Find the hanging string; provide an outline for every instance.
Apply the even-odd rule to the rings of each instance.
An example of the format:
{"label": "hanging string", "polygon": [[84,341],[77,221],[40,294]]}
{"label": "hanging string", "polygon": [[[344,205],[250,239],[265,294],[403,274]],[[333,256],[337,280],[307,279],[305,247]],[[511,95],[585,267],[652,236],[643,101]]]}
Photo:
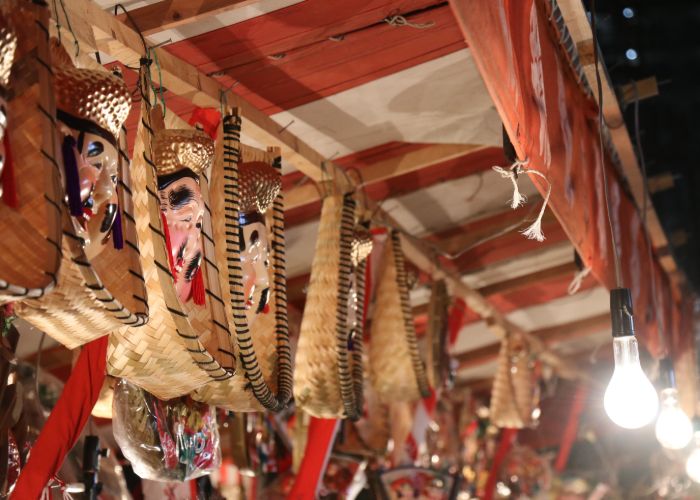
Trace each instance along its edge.
{"label": "hanging string", "polygon": [[547,186],[547,190],[545,195],[544,200],[537,217],[533,223],[521,232],[525,237],[541,242],[544,241],[545,237],[541,227],[543,218],[551,193],[551,184],[545,174],[535,169],[529,169],[524,167],[528,162],[527,158],[525,161],[516,160],[509,169],[505,169],[499,166],[492,167],[493,170],[501,175],[501,177],[510,179],[513,186],[513,194],[510,205],[513,210],[524,204],[527,200],[526,196],[520,192],[518,184],[518,177],[523,174],[532,174],[538,176],[544,180]]}
{"label": "hanging string", "polygon": [[499,166],[493,166],[492,169],[503,177],[511,180],[513,187],[513,196],[510,205],[513,210],[525,204],[527,200],[526,196],[519,192],[518,177],[522,171],[523,166],[527,164],[528,160],[527,159],[523,161],[517,160],[513,162],[509,168],[505,169]]}
{"label": "hanging string", "polygon": [[147,57],[155,62],[159,83],[158,89],[155,88],[151,80],[151,85],[154,95],[154,102],[158,102],[158,94],[160,94],[160,99],[162,106],[163,113],[163,117],[165,118],[166,112],[166,108],[163,88],[161,68],[159,62],[157,51],[155,48],[149,48],[147,53]]}
{"label": "hanging string", "polygon": [[567,289],[568,295],[574,295],[579,291],[583,281],[591,272],[591,267],[584,267],[584,268],[576,272],[574,276]]}
{"label": "hanging string", "polygon": [[400,27],[405,26],[421,30],[430,28],[434,27],[436,23],[433,21],[429,21],[425,23],[414,23],[412,22],[402,15],[397,14],[395,15],[391,15],[385,18],[383,21],[392,26]]}
{"label": "hanging string", "polygon": [[[79,42],[72,27],[69,16],[68,15],[63,0],[59,0],[60,5],[64,15],[68,29],[72,36],[74,40],[75,50],[75,57],[79,57],[78,56],[80,52],[80,47]],[[55,20],[57,29],[59,44],[62,40],[61,33],[61,29],[60,16],[57,7],[56,0],[53,0],[54,11],[56,19]]]}

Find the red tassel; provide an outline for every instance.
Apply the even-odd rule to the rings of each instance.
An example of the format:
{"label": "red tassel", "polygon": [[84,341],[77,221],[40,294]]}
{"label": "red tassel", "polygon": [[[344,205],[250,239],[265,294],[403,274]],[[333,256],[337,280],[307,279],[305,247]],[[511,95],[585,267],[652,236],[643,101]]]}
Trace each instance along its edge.
{"label": "red tassel", "polygon": [[168,224],[164,212],[160,212],[164,236],[165,238],[170,269],[174,282],[178,281],[177,280],[177,274],[175,269],[173,257]]}
{"label": "red tassel", "polygon": [[3,140],[5,149],[5,158],[1,181],[2,183],[2,200],[11,208],[17,209],[19,205],[18,195],[16,189],[14,170],[13,161],[8,133],[6,132]]}
{"label": "red tassel", "polygon": [[203,273],[201,265],[197,270],[193,279],[192,283],[191,292],[191,296],[195,304],[201,306],[205,305],[205,288],[203,278]]}

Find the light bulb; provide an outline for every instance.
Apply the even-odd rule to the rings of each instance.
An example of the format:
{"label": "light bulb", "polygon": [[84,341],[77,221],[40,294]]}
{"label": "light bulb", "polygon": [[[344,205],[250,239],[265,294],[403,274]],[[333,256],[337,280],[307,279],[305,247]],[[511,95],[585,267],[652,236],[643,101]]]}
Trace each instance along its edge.
{"label": "light bulb", "polygon": [[642,427],[652,421],[658,410],[658,397],[655,389],[643,371],[640,364],[637,342],[633,335],[614,337],[613,342],[615,369],[604,396],[604,409],[612,421],[621,427],[629,429],[636,429]]}
{"label": "light bulb", "polygon": [[700,443],[700,432],[695,432],[696,447],[688,457],[686,463],[686,472],[689,477],[696,483],[700,483],[700,446],[697,444]]}
{"label": "light bulb", "polygon": [[686,447],[693,437],[693,428],[691,420],[679,406],[678,393],[675,388],[667,388],[661,391],[661,409],[656,424],[655,429],[656,437],[660,444],[666,448],[674,450],[678,450]]}

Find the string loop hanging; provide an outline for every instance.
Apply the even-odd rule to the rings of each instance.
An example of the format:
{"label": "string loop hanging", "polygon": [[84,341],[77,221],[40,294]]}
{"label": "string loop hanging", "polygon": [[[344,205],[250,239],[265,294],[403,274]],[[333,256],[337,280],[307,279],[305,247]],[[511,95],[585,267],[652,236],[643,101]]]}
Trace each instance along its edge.
{"label": "string loop hanging", "polygon": [[537,170],[524,167],[530,160],[526,159],[522,161],[516,160],[507,170],[497,165],[491,168],[503,178],[510,179],[513,186],[513,194],[510,204],[511,208],[515,209],[525,204],[527,197],[519,191],[518,178],[521,174],[532,174],[538,176],[544,180],[547,186],[547,190],[545,195],[544,200],[537,217],[533,223],[521,232],[526,237],[540,242],[544,241],[545,237],[541,227],[542,221],[551,193],[551,184],[545,174]]}

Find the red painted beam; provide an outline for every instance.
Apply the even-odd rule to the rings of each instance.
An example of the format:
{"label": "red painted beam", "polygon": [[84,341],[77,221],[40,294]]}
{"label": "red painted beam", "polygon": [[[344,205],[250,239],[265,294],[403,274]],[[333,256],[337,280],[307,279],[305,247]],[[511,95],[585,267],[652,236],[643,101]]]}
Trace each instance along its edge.
{"label": "red painted beam", "polygon": [[[635,205],[628,195],[608,155],[600,151],[596,102],[583,91],[570,67],[565,48],[560,45],[549,11],[550,3],[544,0],[514,1],[475,0],[468,2],[450,0],[450,4],[477,66],[519,157],[529,160],[528,166],[547,174],[552,190],[550,205],[583,260],[600,282],[611,288],[615,287],[611,238],[606,222],[602,172],[607,174],[611,214],[616,230],[624,284],[631,288],[635,310],[635,326],[651,352],[661,355],[654,317],[651,296],[650,274],[656,273],[658,303],[664,304],[664,297],[672,297],[671,288],[657,261],[649,260],[645,232]],[[671,311],[679,306],[667,300],[662,316],[667,326],[670,322]],[[547,187],[540,177],[530,177],[542,193]]]}
{"label": "red painted beam", "polygon": [[342,2],[329,2],[325,0],[309,0],[280,10],[169,45],[166,50],[188,61],[204,73],[220,76],[223,84],[240,83],[232,90],[245,97],[255,106],[270,114],[316,100],[465,48],[464,41],[447,5],[433,0],[410,0],[399,5],[401,13],[417,12],[409,17],[412,23],[435,23],[432,27],[425,29],[391,26],[381,20],[398,11],[396,3],[385,0],[349,0]]}

